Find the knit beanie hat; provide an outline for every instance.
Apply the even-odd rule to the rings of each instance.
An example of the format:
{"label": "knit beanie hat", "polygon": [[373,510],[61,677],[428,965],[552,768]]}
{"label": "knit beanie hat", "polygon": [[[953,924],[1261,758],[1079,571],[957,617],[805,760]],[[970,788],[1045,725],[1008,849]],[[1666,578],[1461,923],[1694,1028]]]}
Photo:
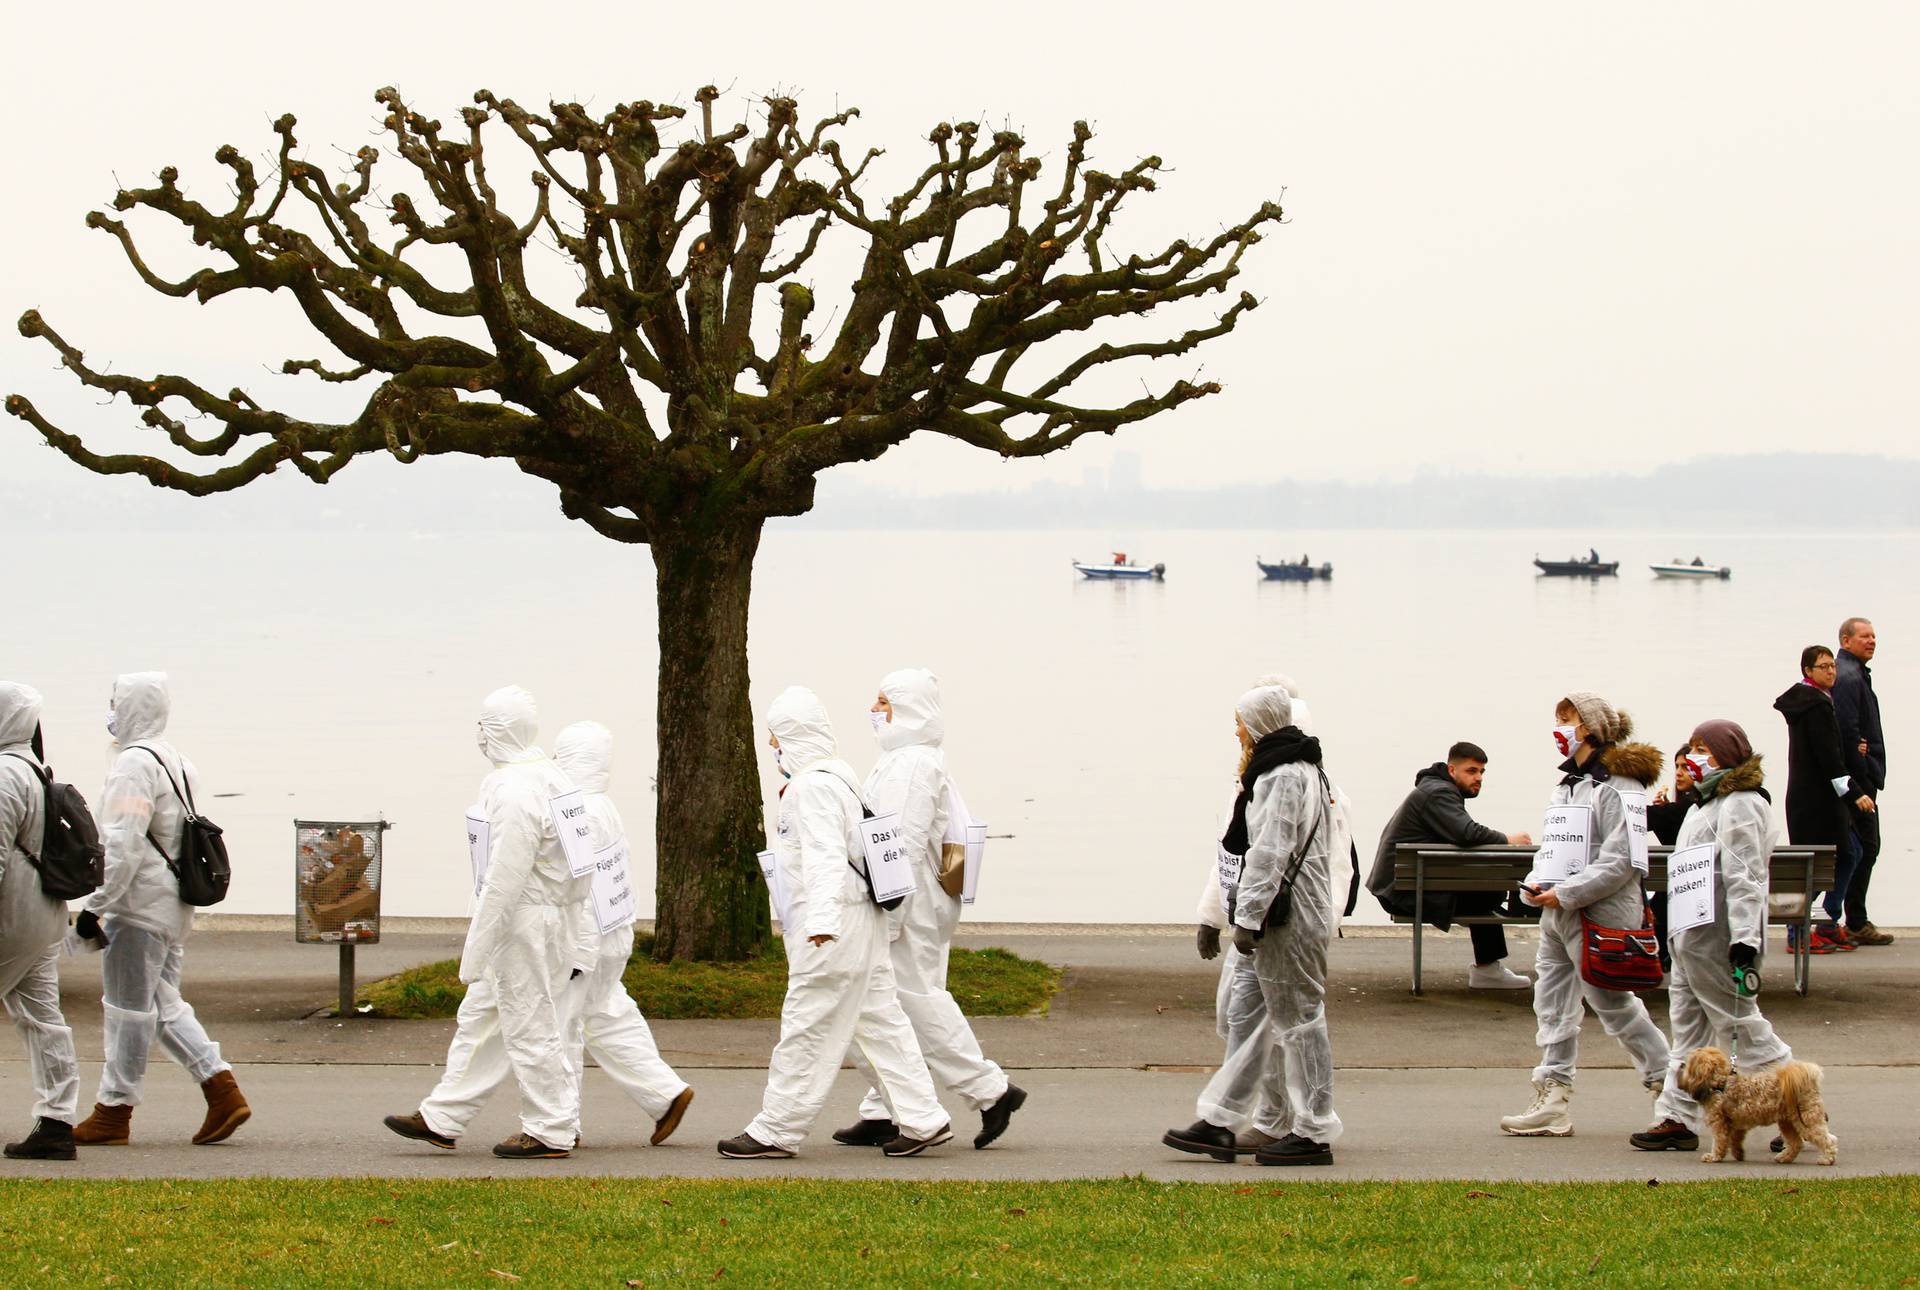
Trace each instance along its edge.
{"label": "knit beanie hat", "polygon": [[1716,766],[1724,770],[1736,767],[1751,759],[1754,754],[1750,740],[1743,728],[1733,721],[1717,719],[1705,722],[1696,727],[1690,738],[1705,744]]}
{"label": "knit beanie hat", "polygon": [[1581,691],[1568,694],[1564,701],[1574,708],[1580,723],[1586,727],[1592,740],[1597,744],[1608,745],[1616,743],[1630,735],[1633,728],[1631,718],[1616,709],[1597,693]]}

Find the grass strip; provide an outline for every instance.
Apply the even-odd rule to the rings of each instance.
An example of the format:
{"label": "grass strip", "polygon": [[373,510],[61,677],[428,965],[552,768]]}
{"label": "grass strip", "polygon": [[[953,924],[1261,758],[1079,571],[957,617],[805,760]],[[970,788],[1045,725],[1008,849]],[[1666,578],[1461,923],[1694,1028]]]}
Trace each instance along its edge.
{"label": "grass strip", "polygon": [[[680,962],[658,963],[651,958],[652,937],[639,938],[624,975],[625,984],[645,1015],[654,1020],[714,1018],[771,1018],[779,1015],[787,984],[787,966],[782,942],[777,938],[757,959],[733,963]],[[996,948],[973,950],[955,948],[951,953],[948,986],[964,1011],[973,1016],[1026,1015],[1045,1011],[1061,979],[1058,968]],[[357,998],[374,1016],[395,1019],[452,1018],[466,992],[458,979],[456,959],[421,966],[362,987]]]}
{"label": "grass strip", "polygon": [[1036,1284],[1185,1286],[1239,1284],[1644,1286],[1827,1283],[1841,1267],[1846,1284],[1914,1285],[1920,1177],[1820,1180],[1799,1177],[1678,1184],[1291,1183],[1259,1177],[1245,1184],[1154,1183],[1134,1178],[1063,1183],[743,1181],[655,1179],[473,1180],[0,1181],[0,1220],[14,1238],[0,1246],[0,1276],[7,1285],[337,1286],[664,1285],[720,1282],[805,1286]]}

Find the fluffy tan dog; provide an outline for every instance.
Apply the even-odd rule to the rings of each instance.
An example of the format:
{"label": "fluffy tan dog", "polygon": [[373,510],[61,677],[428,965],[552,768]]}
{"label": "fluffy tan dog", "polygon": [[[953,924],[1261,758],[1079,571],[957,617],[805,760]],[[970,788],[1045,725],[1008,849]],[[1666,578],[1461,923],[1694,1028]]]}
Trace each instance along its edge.
{"label": "fluffy tan dog", "polygon": [[1754,1076],[1734,1074],[1728,1055],[1715,1047],[1697,1048],[1687,1059],[1678,1085],[1701,1104],[1714,1138],[1712,1150],[1701,1158],[1708,1163],[1721,1162],[1730,1152],[1735,1160],[1745,1160],[1744,1139],[1752,1128],[1776,1124],[1785,1143],[1774,1161],[1785,1164],[1795,1161],[1805,1140],[1821,1150],[1820,1164],[1831,1165],[1837,1161],[1837,1140],[1830,1131],[1820,1089],[1821,1068],[1809,1062],[1791,1061]]}

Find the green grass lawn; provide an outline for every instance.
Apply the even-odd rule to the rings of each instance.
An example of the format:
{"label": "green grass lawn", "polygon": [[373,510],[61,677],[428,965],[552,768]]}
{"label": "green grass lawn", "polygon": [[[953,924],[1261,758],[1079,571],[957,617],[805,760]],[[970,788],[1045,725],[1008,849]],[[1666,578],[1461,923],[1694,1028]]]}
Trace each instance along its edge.
{"label": "green grass lawn", "polygon": [[[651,938],[639,938],[623,979],[644,1014],[655,1020],[702,1018],[777,1018],[786,989],[786,959],[778,938],[760,958],[740,963],[656,963],[649,957]],[[1024,1015],[1045,1010],[1060,980],[1059,969],[998,949],[969,950],[955,948],[951,955],[948,986],[966,1013],[978,1016]],[[457,961],[449,960],[419,967],[368,985],[358,992],[359,1002],[372,1005],[372,1015],[400,1019],[449,1018],[455,1015],[466,990],[457,977]]]}
{"label": "green grass lawn", "polygon": [[756,1182],[658,1180],[85,1182],[0,1182],[0,1282],[9,1285],[293,1286],[496,1285],[654,1286],[712,1282],[825,1286],[1056,1284],[1177,1286],[1227,1284],[1722,1286],[1758,1284],[1916,1284],[1920,1179],[1786,1180],[1678,1184],[1289,1184],[1259,1176],[1243,1184],[1163,1184],[1131,1179],[1068,1183]]}

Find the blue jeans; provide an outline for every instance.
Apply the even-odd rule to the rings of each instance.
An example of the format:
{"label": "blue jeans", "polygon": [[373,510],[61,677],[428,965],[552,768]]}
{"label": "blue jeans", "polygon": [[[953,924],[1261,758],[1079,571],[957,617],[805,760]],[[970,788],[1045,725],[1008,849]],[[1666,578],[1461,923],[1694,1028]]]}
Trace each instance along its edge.
{"label": "blue jeans", "polygon": [[1861,856],[1859,840],[1849,827],[1836,849],[1836,868],[1833,888],[1825,894],[1822,904],[1828,923],[1838,923],[1842,917],[1845,901]]}

